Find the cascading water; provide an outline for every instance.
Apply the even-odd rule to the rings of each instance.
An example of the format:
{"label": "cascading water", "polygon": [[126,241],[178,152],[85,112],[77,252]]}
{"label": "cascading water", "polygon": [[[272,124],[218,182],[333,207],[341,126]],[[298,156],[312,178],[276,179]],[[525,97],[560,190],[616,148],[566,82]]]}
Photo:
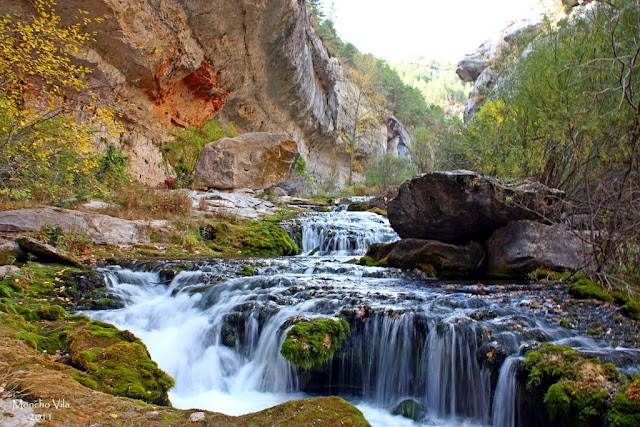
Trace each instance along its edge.
{"label": "cascading water", "polygon": [[[177,381],[169,396],[177,408],[202,408],[234,415],[256,411],[288,400],[310,395],[341,395],[358,406],[373,425],[413,425],[412,421],[389,413],[398,403],[410,399],[425,410],[419,422],[425,425],[480,425],[513,426],[517,421],[515,369],[520,346],[533,340],[564,342],[592,352],[616,356],[626,365],[638,364],[639,357],[634,351],[605,349],[587,338],[575,341],[570,331],[536,318],[520,302],[538,297],[523,286],[511,295],[496,291],[470,294],[467,287],[433,282],[430,286],[404,278],[390,270],[356,265],[348,261],[371,243],[398,239],[384,218],[368,213],[342,211],[303,217],[303,249],[307,256],[266,260],[257,263],[254,276],[225,279],[229,266],[223,261],[203,263],[198,271],[182,271],[168,283],[150,266],[140,265],[131,269],[116,267],[103,270],[112,289],[126,301],[123,309],[87,313],[93,317],[132,331],[144,341],[155,361]],[[300,374],[279,353],[292,319],[318,317],[345,317],[351,326],[352,336],[335,357],[327,373]],[[482,358],[497,348],[507,357],[499,372]]]}
{"label": "cascading water", "polygon": [[388,243],[399,239],[398,235],[390,228],[388,220],[382,216],[369,212],[350,212],[342,210],[334,212],[308,214],[302,217],[302,255],[312,255],[321,256],[325,255],[344,256],[363,255],[370,244],[375,243]]}

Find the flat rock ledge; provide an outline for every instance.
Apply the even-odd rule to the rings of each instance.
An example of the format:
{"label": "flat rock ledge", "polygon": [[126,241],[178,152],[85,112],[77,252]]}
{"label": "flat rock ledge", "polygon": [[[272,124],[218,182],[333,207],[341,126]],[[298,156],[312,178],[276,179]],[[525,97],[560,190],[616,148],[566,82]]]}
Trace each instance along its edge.
{"label": "flat rock ledge", "polygon": [[95,244],[111,244],[116,245],[129,244],[148,243],[151,231],[166,231],[169,226],[166,221],[159,221],[127,220],[97,213],[55,208],[51,207],[10,210],[0,212],[0,233],[19,233],[40,231],[44,226],[60,227],[65,234],[75,234],[85,236]]}

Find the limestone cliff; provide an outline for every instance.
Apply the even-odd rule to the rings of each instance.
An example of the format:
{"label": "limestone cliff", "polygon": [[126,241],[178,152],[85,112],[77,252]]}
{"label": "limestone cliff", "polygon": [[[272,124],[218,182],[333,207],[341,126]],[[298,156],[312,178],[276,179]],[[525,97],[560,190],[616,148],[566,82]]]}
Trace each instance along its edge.
{"label": "limestone cliff", "polygon": [[[107,99],[115,92],[126,100],[122,107],[127,131],[117,143],[132,156],[132,170],[138,179],[153,185],[164,180],[170,172],[163,164],[160,149],[170,136],[169,129],[174,126],[199,125],[215,116],[222,122],[234,122],[240,132],[265,131],[284,133],[297,142],[311,172],[321,179],[333,176],[338,182],[345,181],[347,156],[335,148],[335,135],[341,99],[336,87],[344,81],[339,63],[328,57],[326,50],[312,28],[304,0],[85,0],[57,2],[56,12],[67,22],[74,22],[80,8],[92,16],[105,16],[105,22],[89,24],[87,30],[96,32],[95,40],[82,60],[93,69],[92,84],[100,84]],[[0,13],[11,12],[24,16],[32,12],[29,0],[5,0],[0,7]],[[397,137],[399,133],[379,131],[382,151],[387,151],[387,141]]]}

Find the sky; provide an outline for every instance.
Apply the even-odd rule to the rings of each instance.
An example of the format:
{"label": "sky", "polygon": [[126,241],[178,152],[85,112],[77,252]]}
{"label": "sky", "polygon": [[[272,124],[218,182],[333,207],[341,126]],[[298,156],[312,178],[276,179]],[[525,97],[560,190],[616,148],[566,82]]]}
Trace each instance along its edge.
{"label": "sky", "polygon": [[335,11],[333,18],[337,31],[342,40],[353,43],[362,51],[390,60],[398,60],[407,59],[413,55],[453,62],[457,62],[466,54],[472,52],[487,39],[493,37],[511,21],[532,15],[534,10],[538,5],[538,0],[323,0],[327,13],[331,8],[333,2]]}

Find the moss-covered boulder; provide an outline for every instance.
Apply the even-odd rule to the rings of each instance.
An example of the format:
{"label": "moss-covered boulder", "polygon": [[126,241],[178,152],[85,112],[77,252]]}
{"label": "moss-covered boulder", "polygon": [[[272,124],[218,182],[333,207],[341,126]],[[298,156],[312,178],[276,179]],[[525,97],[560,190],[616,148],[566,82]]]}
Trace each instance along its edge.
{"label": "moss-covered boulder", "polygon": [[412,399],[405,399],[393,408],[392,413],[394,415],[400,415],[407,418],[417,421],[424,415],[425,411],[424,407],[418,402]]}
{"label": "moss-covered boulder", "polygon": [[630,427],[640,425],[640,376],[635,375],[631,378],[631,382],[621,387],[614,396],[611,402],[611,408],[607,415],[607,419],[611,427]]}
{"label": "moss-covered boulder", "polygon": [[350,336],[350,328],[346,320],[336,320],[328,318],[319,318],[309,321],[300,321],[287,332],[286,338],[281,347],[281,354],[297,368],[320,371],[325,370],[336,352]]}
{"label": "moss-covered boulder", "polygon": [[564,426],[578,426],[600,424],[607,412],[608,401],[610,393],[619,377],[617,369],[611,364],[602,364],[596,359],[585,359],[576,351],[567,346],[558,346],[543,344],[539,350],[527,352],[520,374],[524,377],[526,398],[535,405],[544,404],[550,420]]}
{"label": "moss-covered boulder", "polygon": [[145,345],[129,331],[121,331],[111,325],[102,322],[92,321],[85,326],[76,329],[69,334],[70,343],[69,348],[72,354],[72,365],[78,369],[88,374],[89,378],[80,375],[75,379],[87,386],[114,395],[132,398],[159,405],[169,405],[168,391],[174,384],[173,379],[163,371],[157,365],[151,358]]}

